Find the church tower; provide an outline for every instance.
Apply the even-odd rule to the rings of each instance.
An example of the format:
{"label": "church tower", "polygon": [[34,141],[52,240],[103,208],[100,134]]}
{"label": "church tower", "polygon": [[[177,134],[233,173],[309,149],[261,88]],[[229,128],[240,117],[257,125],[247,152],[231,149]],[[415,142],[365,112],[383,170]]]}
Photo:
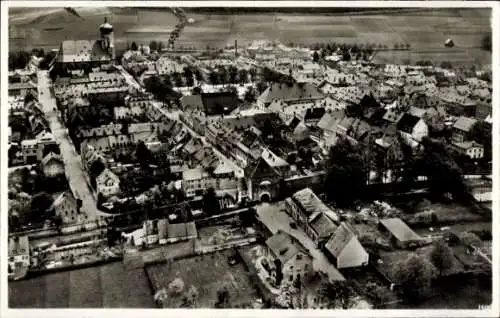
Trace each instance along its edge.
{"label": "church tower", "polygon": [[114,43],[113,26],[109,23],[108,22],[106,17],[105,20],[103,24],[101,24],[99,28],[101,37],[101,45],[103,49],[107,51],[109,55],[110,55],[113,62],[115,61],[115,52]]}

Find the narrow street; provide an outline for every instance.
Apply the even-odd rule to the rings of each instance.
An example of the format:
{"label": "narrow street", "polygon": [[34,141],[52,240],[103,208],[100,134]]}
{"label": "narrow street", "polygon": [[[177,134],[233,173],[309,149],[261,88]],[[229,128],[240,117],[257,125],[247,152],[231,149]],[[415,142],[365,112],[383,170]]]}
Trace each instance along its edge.
{"label": "narrow street", "polygon": [[326,273],[331,280],[344,280],[344,277],[326,257],[321,250],[317,248],[315,243],[310,239],[304,231],[299,228],[293,230],[289,225],[295,221],[285,212],[281,210],[279,204],[274,204],[262,203],[257,206],[257,213],[261,221],[270,229],[273,234],[280,230],[284,231],[294,237],[305,246],[313,258],[313,268],[317,271]]}
{"label": "narrow street", "polygon": [[53,135],[59,145],[64,162],[66,175],[71,189],[76,197],[82,200],[82,210],[87,216],[88,221],[95,220],[96,217],[109,215],[98,210],[96,206],[96,202],[90,189],[87,183],[85,174],[82,167],[80,157],[76,152],[72,143],[67,133],[66,127],[62,124],[58,116],[56,109],[56,98],[52,96],[50,88],[51,86],[51,80],[47,71],[38,71],[38,85],[39,99]]}
{"label": "narrow street", "polygon": [[[156,108],[163,114],[169,118],[169,119],[181,122],[185,128],[189,131],[191,135],[200,138],[205,146],[211,146],[216,154],[220,158],[226,163],[233,168],[236,173],[236,178],[241,178],[244,176],[244,172],[242,168],[238,166],[235,162],[230,159],[208,142],[207,142],[205,137],[201,136],[189,127],[179,119],[179,115],[181,111],[167,111],[162,107],[162,103],[156,101],[152,104]],[[115,66],[122,74],[125,78],[128,84],[141,91],[144,90],[140,84],[121,66]]]}

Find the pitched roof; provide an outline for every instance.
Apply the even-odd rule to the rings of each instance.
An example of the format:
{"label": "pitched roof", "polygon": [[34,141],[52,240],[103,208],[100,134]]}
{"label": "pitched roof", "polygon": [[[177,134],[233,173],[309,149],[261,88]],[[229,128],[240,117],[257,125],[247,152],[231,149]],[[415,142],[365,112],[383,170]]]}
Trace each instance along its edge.
{"label": "pitched roof", "polygon": [[391,218],[387,219],[383,219],[379,221],[393,236],[397,239],[402,242],[411,241],[420,239],[420,236],[415,233],[408,225],[398,218]]}
{"label": "pitched roof", "polygon": [[296,239],[287,233],[279,230],[275,234],[266,240],[266,244],[276,257],[284,264],[294,257],[300,252],[310,257],[311,257],[304,246]]}
{"label": "pitched roof", "polygon": [[338,257],[347,245],[352,239],[357,239],[353,231],[352,231],[343,221],[337,228],[332,236],[325,245],[325,247],[333,256]]}
{"label": "pitched roof", "polygon": [[463,116],[460,116],[457,120],[453,126],[453,128],[466,132],[468,132],[477,121],[476,119]]}
{"label": "pitched roof", "polygon": [[398,122],[396,126],[398,130],[408,133],[411,133],[416,124],[420,121],[420,117],[414,116],[408,113],[405,113]]}
{"label": "pitched roof", "polygon": [[260,179],[262,178],[279,176],[279,173],[273,168],[264,160],[260,156],[259,159],[258,159],[250,164],[245,168],[245,176],[252,179]]}
{"label": "pitched roof", "polygon": [[285,160],[278,156],[268,149],[264,148],[262,151],[261,157],[272,167],[282,167],[290,165],[285,161]]}
{"label": "pitched roof", "polygon": [[387,109],[385,113],[382,118],[387,121],[392,123],[396,123],[397,122],[403,117],[404,113],[396,108],[397,107],[394,107]]}
{"label": "pitched roof", "polygon": [[101,61],[105,61],[110,60],[110,56],[108,52],[102,48],[100,40],[66,40],[62,42],[58,56],[58,61],[63,63],[70,62],[80,62]]}
{"label": "pitched roof", "polygon": [[96,179],[97,183],[104,183],[109,180],[111,179],[112,180],[118,182],[120,181],[118,176],[112,172],[112,171],[107,168],[106,167]]}
{"label": "pitched roof", "polygon": [[315,86],[309,83],[295,83],[292,85],[278,83],[274,83],[266,89],[260,97],[261,100],[266,104],[270,103],[277,99],[282,99],[285,103],[303,100],[314,100],[323,98],[324,96]]}
{"label": "pitched roof", "polygon": [[325,213],[331,219],[336,222],[340,221],[340,219],[336,213],[334,212],[323,203],[310,188],[306,188],[299,191],[295,192],[292,196],[293,201],[301,208],[303,212],[309,219],[313,219],[317,214],[321,213]]}
{"label": "pitched roof", "polygon": [[310,226],[315,230],[319,237],[324,238],[328,237],[336,230],[337,226],[325,213],[318,213],[310,222]]}
{"label": "pitched roof", "polygon": [[62,193],[53,201],[52,205],[46,210],[50,211],[57,207],[63,202],[66,200],[71,200],[76,202],[76,200],[72,192],[70,191],[66,191]]}

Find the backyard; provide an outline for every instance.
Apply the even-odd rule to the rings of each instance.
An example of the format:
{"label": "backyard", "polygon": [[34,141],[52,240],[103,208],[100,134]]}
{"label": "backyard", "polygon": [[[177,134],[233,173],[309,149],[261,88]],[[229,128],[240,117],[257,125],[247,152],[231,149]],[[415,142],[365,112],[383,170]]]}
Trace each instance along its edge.
{"label": "backyard", "polygon": [[170,283],[179,277],[183,281],[184,289],[175,295],[170,295],[167,299],[165,307],[172,308],[178,308],[183,306],[182,293],[194,286],[198,292],[198,296],[196,302],[196,307],[201,308],[214,308],[217,298],[217,293],[221,288],[226,287],[229,293],[230,308],[244,307],[249,308],[253,308],[253,302],[258,296],[257,291],[249,277],[249,275],[243,264],[239,263],[234,265],[229,265],[228,259],[234,252],[229,250],[187,258],[177,260],[173,262],[147,266],[146,271],[155,292],[163,288],[167,288]]}

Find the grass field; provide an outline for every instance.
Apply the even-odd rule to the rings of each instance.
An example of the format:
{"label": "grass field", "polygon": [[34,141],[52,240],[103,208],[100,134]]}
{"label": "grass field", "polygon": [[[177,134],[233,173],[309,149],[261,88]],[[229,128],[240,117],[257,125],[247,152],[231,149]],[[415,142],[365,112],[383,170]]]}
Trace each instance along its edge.
{"label": "grass field", "polygon": [[[491,31],[489,9],[447,9],[418,12],[358,15],[334,15],[269,13],[241,14],[187,14],[195,19],[195,23],[187,25],[177,41],[177,45],[194,45],[199,48],[203,48],[207,45],[222,46],[237,40],[244,45],[256,39],[278,40],[284,43],[308,44],[322,42],[384,44],[391,48],[395,44],[411,44],[411,52],[397,52],[381,53],[376,56],[376,61],[400,63],[407,59],[412,61],[427,59],[436,62],[448,61],[462,63],[491,64],[491,54],[479,50],[482,36]],[[115,8],[97,10],[96,8],[77,9],[83,20],[71,15],[62,9],[47,8],[38,11],[29,10],[27,16],[15,10],[10,16],[10,51],[22,48],[29,49],[33,47],[56,48],[64,39],[85,39],[98,37],[98,27],[106,15],[115,28],[116,49],[123,49],[127,42],[147,43],[152,40],[168,41],[169,32],[178,22],[175,16],[165,9]],[[452,49],[444,48],[443,42],[448,38],[453,38],[457,47]],[[64,27],[59,31],[46,31],[47,27]]]}
{"label": "grass field", "polygon": [[[197,304],[197,308],[213,308],[217,300],[217,290],[223,286],[227,286],[230,296],[231,307],[244,306],[251,305],[253,300],[257,297],[257,293],[253,285],[243,264],[239,264],[231,266],[228,263],[228,256],[233,252],[228,250],[217,253],[208,254],[179,260],[169,264],[163,264],[148,266],[146,270],[155,291],[168,286],[168,284],[179,276],[184,282],[186,291],[192,285],[196,287],[199,293]],[[172,308],[177,308],[181,306],[181,302],[182,296],[172,296],[168,298],[167,307]]]}
{"label": "grass field", "polygon": [[14,308],[141,308],[154,308],[153,298],[143,269],[126,270],[121,262],[83,269],[56,273],[16,282],[9,282],[8,288],[9,292],[9,307]]}

